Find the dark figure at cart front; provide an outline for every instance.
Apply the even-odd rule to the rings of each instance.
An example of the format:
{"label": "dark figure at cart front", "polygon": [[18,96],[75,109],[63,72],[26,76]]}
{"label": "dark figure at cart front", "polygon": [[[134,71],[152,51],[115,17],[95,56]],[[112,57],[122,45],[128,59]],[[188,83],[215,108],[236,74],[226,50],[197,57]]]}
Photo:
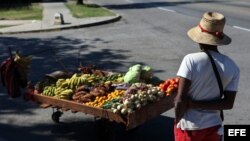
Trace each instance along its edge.
{"label": "dark figure at cart front", "polygon": [[221,13],[213,12],[206,12],[198,25],[187,32],[188,36],[195,42],[199,44],[201,51],[199,52],[188,54],[183,59],[177,74],[180,78],[178,93],[175,100],[175,124],[174,128],[175,132],[175,141],[220,141],[223,133],[223,114],[222,110],[232,109],[238,89],[239,78],[240,72],[238,67],[234,61],[229,57],[219,52],[217,47],[223,45],[228,45],[231,41],[230,37],[223,33],[225,22],[225,17]]}

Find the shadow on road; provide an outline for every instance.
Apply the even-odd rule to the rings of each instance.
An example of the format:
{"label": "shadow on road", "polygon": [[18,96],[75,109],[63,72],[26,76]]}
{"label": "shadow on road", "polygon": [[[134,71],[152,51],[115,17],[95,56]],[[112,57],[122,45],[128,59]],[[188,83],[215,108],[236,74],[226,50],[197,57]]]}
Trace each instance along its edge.
{"label": "shadow on road", "polygon": [[[39,141],[45,141],[43,140],[50,141],[61,140],[66,141],[71,140],[78,141],[82,140],[87,141],[93,141],[106,140],[104,139],[98,139],[99,134],[95,130],[96,126],[94,121],[85,121],[81,120],[83,121],[67,122],[56,124],[52,123],[48,124],[40,124],[32,126],[27,127],[19,126],[14,126],[0,123],[0,131],[5,133],[0,135],[0,138],[6,139],[6,138],[10,141],[25,140],[30,141],[34,140]],[[115,124],[112,129],[114,134],[113,135],[114,139],[111,141],[149,141],[153,140],[162,141],[174,141],[173,134],[173,119],[163,116],[159,116],[149,121],[137,128],[133,130],[129,131],[124,130],[123,125]]]}
{"label": "shadow on road", "polygon": [[[67,38],[60,36],[53,38],[44,38],[46,39],[38,38],[33,38],[25,39],[27,38],[7,37],[0,37],[0,62],[1,62],[9,57],[9,52],[8,48],[11,48],[13,54],[17,49],[23,55],[32,55],[31,71],[28,79],[33,82],[36,82],[40,80],[44,77],[44,74],[50,73],[54,71],[59,70],[75,72],[81,63],[83,66],[94,65],[99,69],[113,71],[123,67],[124,69],[124,62],[130,66],[139,63],[145,65],[143,62],[139,62],[133,59],[133,62],[123,61],[131,57],[125,54],[130,53],[130,50],[122,49],[113,49],[98,47],[97,46],[101,44],[104,45],[109,43],[111,41],[106,41],[99,38],[93,39],[87,39],[83,41],[79,39],[75,39]],[[153,71],[157,72],[162,71],[156,69]],[[121,72],[126,72],[128,68],[125,70],[121,70]]]}
{"label": "shadow on road", "polygon": [[97,49],[94,51],[90,50],[96,48],[95,43],[100,42],[105,45],[109,41],[104,41],[101,39],[93,39],[90,44],[85,44],[82,40],[76,39],[70,39],[59,36],[57,37],[48,39],[30,38],[29,39],[9,37],[4,37],[0,38],[0,47],[1,45],[0,52],[1,52],[0,57],[1,62],[6,59],[9,55],[8,47],[10,47],[13,53],[17,50],[19,50],[21,54],[26,55],[32,55],[32,60],[30,76],[30,80],[36,81],[42,78],[44,74],[52,72],[56,70],[76,71],[80,64],[84,65],[88,65],[92,64],[96,65],[99,69],[108,69],[112,70],[123,65],[116,60],[123,59],[121,60],[128,58],[124,54],[124,52],[130,52],[127,50],[121,50],[101,49]]}

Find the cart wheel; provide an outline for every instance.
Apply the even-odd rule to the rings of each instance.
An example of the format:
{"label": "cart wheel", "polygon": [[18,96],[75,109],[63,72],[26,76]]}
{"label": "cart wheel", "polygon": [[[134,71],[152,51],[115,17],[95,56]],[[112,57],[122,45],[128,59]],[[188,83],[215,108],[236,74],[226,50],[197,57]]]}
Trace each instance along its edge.
{"label": "cart wheel", "polygon": [[52,120],[56,123],[59,123],[60,118],[63,113],[64,112],[58,111],[54,112],[53,112],[52,116]]}

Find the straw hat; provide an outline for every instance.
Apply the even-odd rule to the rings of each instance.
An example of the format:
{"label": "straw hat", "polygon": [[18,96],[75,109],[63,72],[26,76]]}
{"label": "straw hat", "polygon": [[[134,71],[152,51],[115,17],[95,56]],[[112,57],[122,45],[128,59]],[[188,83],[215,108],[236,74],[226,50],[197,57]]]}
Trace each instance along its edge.
{"label": "straw hat", "polygon": [[213,45],[227,45],[231,43],[231,38],[227,36],[227,35],[223,33],[224,26],[226,21],[225,17],[221,13],[213,12],[205,12],[198,26],[191,28],[187,33],[190,38],[195,42],[204,44]]}

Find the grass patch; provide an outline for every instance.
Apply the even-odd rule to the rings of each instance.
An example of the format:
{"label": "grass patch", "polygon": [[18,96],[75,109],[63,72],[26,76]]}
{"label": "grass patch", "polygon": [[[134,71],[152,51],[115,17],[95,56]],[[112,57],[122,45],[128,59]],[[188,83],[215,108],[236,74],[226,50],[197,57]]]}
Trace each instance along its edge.
{"label": "grass patch", "polygon": [[42,10],[43,10],[41,5],[37,4],[33,4],[29,6],[16,7],[10,8],[1,8],[0,11],[0,19],[5,20],[41,20],[42,18]]}
{"label": "grass patch", "polygon": [[66,5],[70,10],[73,16],[77,18],[95,17],[106,16],[114,16],[115,14],[104,8],[100,7],[96,5],[97,6],[90,5],[92,6],[84,5],[78,5],[74,2],[75,3],[71,2],[67,2],[69,3],[66,3]]}

